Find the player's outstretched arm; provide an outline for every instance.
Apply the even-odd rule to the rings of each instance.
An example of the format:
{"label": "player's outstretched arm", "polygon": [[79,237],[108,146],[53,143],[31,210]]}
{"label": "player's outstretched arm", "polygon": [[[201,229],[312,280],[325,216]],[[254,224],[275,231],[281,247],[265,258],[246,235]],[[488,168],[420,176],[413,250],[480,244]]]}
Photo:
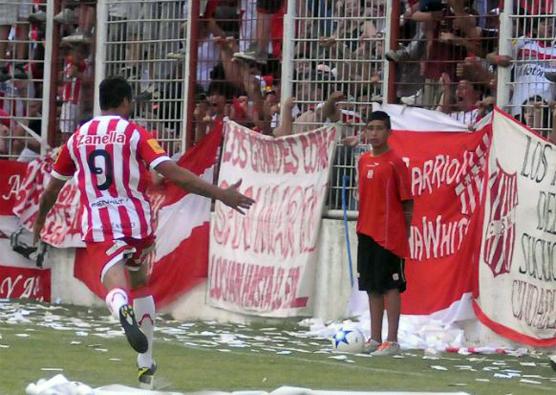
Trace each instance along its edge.
{"label": "player's outstretched arm", "polygon": [[45,190],[41,196],[39,205],[38,214],[33,227],[33,235],[34,233],[33,243],[36,244],[40,238],[40,234],[45,222],[48,213],[55,203],[58,195],[60,191],[64,185],[66,181],[62,180],[52,177],[49,182]]}
{"label": "player's outstretched arm", "polygon": [[218,200],[244,215],[244,210],[249,209],[255,201],[252,199],[242,194],[237,190],[241,183],[241,180],[225,189],[219,187],[210,183],[206,182],[191,172],[177,165],[175,162],[167,160],[156,166],[155,170],[168,179],[186,191]]}

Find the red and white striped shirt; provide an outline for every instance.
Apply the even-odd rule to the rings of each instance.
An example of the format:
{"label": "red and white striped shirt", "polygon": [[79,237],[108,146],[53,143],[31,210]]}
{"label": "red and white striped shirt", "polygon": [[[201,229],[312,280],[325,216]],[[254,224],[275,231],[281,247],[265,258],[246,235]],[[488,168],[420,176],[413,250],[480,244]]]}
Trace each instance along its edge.
{"label": "red and white striped shirt", "polygon": [[118,116],[109,115],[96,117],[83,125],[73,134],[62,148],[50,175],[61,180],[66,180],[74,176],[81,194],[81,202],[84,207],[82,221],[82,239],[87,242],[99,242],[124,238],[144,239],[152,234],[150,203],[145,193],[150,177],[148,168],[154,169],[158,164],[170,159],[152,135],[141,127]]}
{"label": "red and white striped shirt", "polygon": [[75,64],[72,62],[67,62],[64,68],[64,81],[62,93],[62,102],[69,102],[75,104],[79,104],[79,102],[81,91],[81,78],[74,75],[73,68],[76,67],[78,68],[78,72],[84,72],[86,68],[84,63],[79,64]]}

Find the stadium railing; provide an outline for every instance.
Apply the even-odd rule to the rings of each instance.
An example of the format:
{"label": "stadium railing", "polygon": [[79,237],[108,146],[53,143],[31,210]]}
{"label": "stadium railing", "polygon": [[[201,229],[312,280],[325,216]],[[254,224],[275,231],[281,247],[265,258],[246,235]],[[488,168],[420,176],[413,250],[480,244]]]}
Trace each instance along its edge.
{"label": "stadium railing", "polygon": [[46,9],[47,4],[46,0],[26,0],[15,4],[0,1],[0,111],[0,159],[14,159],[27,160],[39,154],[46,145],[46,139],[40,136],[46,136],[48,113],[48,94],[49,88],[45,78],[48,73],[48,66],[45,62],[45,47],[49,46],[46,39],[52,32],[52,25],[40,23],[31,23],[28,17],[37,13],[39,9]]}
{"label": "stadium railing", "polygon": [[185,53],[187,29],[187,2],[170,0],[107,0],[98,2],[97,37],[99,44],[96,79],[97,84],[105,76],[120,75],[125,77],[131,82],[135,101],[134,118],[149,130],[155,132],[162,146],[171,154],[182,152],[185,147],[184,122],[187,88],[186,56],[177,61],[167,56],[171,54]]}

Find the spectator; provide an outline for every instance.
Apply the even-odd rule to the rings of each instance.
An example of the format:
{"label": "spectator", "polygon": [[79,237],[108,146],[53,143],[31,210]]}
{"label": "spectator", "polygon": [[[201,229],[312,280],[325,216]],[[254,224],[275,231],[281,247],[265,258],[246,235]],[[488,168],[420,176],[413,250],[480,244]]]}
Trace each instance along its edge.
{"label": "spectator", "polygon": [[272,15],[280,11],[284,4],[284,0],[257,0],[257,18],[255,39],[247,50],[235,53],[234,57],[255,62],[264,65],[268,62],[268,47],[271,37]]}
{"label": "spectator", "polygon": [[41,112],[42,104],[41,100],[33,100],[29,102],[27,118],[17,122],[15,125],[14,138],[14,152],[19,154],[18,161],[23,161],[27,162],[32,160],[39,156],[41,149],[40,141],[36,139],[41,136],[42,129]]}
{"label": "spectator", "polygon": [[62,90],[62,102],[60,120],[60,131],[68,138],[76,129],[80,118],[81,92],[82,75],[85,71],[86,67],[84,60],[80,59],[75,51],[66,57],[64,68],[64,78]]}
{"label": "spectator", "polygon": [[553,41],[555,17],[537,17],[533,19],[531,37],[523,36],[514,42],[512,58],[516,60],[513,72],[514,77],[513,92],[511,102],[512,115],[524,120],[524,106],[531,102],[542,102],[545,107],[556,98],[555,84],[551,80],[556,72],[556,68],[550,59],[556,58],[556,47]]}
{"label": "spectator", "polygon": [[479,119],[478,117],[479,113],[478,104],[482,97],[482,93],[479,85],[466,80],[459,81],[455,90],[455,96],[453,93],[453,87],[450,78],[446,72],[441,77],[443,93],[441,104],[438,109],[443,112],[450,115],[454,119],[466,124],[471,128]]}
{"label": "spectator", "polygon": [[229,120],[229,114],[227,110],[227,104],[238,90],[225,81],[212,81],[208,90],[208,95],[206,103],[199,103],[196,108],[194,115],[196,125],[195,128],[195,142],[197,142],[214,128],[222,128],[224,121]]}
{"label": "spectator", "polygon": [[90,44],[93,38],[92,32],[95,22],[95,15],[94,2],[85,0],[78,3],[74,9],[70,8],[73,3],[68,2],[63,10],[53,18],[58,22],[67,25],[72,25],[77,21],[77,26],[73,32],[69,35],[62,37],[62,43],[83,44]]}
{"label": "spectator", "polygon": [[11,148],[9,144],[11,139],[11,122],[9,114],[4,111],[4,110],[0,108],[0,157],[4,155],[10,154]]}
{"label": "spectator", "polygon": [[[25,41],[29,31],[29,27],[28,23],[21,23],[19,22],[26,21],[31,11],[31,5],[21,0],[11,1],[6,3],[0,4],[0,83],[9,80],[10,78],[23,79],[27,78],[27,72],[25,69],[25,64],[27,60],[27,45]],[[15,61],[10,65],[7,61],[6,57],[8,40],[11,30],[17,23],[17,29],[15,29],[16,40]]]}

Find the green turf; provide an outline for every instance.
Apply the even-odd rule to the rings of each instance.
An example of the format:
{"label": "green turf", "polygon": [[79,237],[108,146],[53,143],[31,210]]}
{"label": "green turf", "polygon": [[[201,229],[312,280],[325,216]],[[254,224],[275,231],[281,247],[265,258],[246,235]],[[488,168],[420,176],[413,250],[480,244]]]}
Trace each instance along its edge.
{"label": "green turf", "polygon": [[[158,332],[155,354],[159,367],[158,382],[166,385],[165,389],[185,392],[205,389],[232,390],[257,389],[272,390],[283,385],[301,386],[316,389],[462,391],[474,394],[544,394],[556,393],[555,375],[543,358],[496,356],[477,356],[467,357],[451,354],[442,355],[438,360],[422,359],[422,352],[406,352],[403,359],[349,356],[353,363],[328,358],[334,355],[321,351],[329,345],[325,339],[301,339],[280,327],[273,336],[261,326],[256,327],[191,323],[187,329],[188,335],[172,334],[172,328],[184,330],[178,322],[164,322],[164,333]],[[0,395],[21,394],[28,383],[35,382],[40,378],[52,376],[60,372],[40,370],[44,368],[60,368],[68,379],[83,382],[94,387],[111,384],[135,385],[134,355],[123,337],[107,338],[94,335],[118,328],[113,323],[101,322],[97,332],[87,329],[89,336],[78,336],[76,329],[57,330],[43,326],[45,322],[61,320],[67,327],[73,316],[81,319],[76,325],[98,316],[100,311],[70,308],[59,311],[48,312],[29,323],[10,323],[0,318],[0,354]],[[248,346],[240,348],[217,342],[219,334],[249,335]],[[520,371],[521,377],[508,379],[494,378],[492,374],[501,369],[515,369]],[[519,383],[524,375],[539,375],[543,378],[527,378],[543,384],[529,384]],[[472,365],[476,372],[458,370],[455,365]],[[276,349],[297,349],[288,355],[276,355]],[[431,365],[446,366],[447,371],[432,370]],[[521,362],[534,362],[536,367],[522,366]],[[480,382],[475,379],[488,379],[490,382]]]}

